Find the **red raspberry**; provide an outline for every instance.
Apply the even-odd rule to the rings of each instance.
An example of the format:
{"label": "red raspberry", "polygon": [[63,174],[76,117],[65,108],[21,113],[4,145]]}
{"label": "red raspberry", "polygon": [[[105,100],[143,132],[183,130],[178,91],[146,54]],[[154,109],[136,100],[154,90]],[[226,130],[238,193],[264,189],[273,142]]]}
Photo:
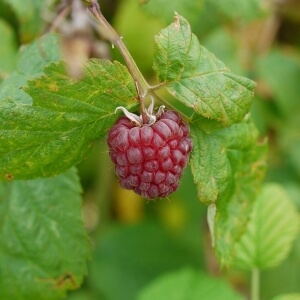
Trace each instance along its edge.
{"label": "red raspberry", "polygon": [[177,189],[183,170],[187,165],[189,154],[192,148],[192,142],[189,136],[189,126],[185,124],[177,112],[173,111],[165,111],[152,126],[146,125],[138,127],[126,117],[120,117],[116,123],[110,130],[108,134],[108,143],[110,156],[115,166],[116,175],[120,178],[120,184],[122,188],[133,190],[137,193],[148,199],[152,199],[158,197],[166,197]]}

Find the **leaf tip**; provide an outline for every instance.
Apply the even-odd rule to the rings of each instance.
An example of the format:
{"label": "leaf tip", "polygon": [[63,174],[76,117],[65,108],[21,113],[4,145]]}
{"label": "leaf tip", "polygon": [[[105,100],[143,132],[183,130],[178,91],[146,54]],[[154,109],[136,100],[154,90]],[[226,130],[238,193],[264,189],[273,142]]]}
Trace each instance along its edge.
{"label": "leaf tip", "polygon": [[175,12],[174,19],[174,26],[177,31],[181,30],[180,29],[180,16],[175,10],[174,14]]}

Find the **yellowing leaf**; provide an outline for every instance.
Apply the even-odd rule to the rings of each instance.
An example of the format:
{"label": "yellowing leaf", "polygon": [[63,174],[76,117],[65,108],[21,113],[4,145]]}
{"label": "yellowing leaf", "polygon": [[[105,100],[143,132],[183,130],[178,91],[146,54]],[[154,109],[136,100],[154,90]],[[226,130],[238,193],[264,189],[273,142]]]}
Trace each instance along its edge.
{"label": "yellowing leaf", "polygon": [[116,106],[123,106],[131,110],[138,104],[135,100],[135,86],[126,68],[118,62],[112,63],[105,60],[91,60],[84,67],[82,80],[76,81],[70,78],[67,74],[63,63],[53,64],[45,68],[45,75],[29,82],[26,92],[33,98],[33,105],[16,104],[12,99],[8,98],[0,101],[0,179],[27,179],[52,176],[65,171],[82,160],[89,150],[95,140],[103,136],[115,121],[117,117],[114,113]]}

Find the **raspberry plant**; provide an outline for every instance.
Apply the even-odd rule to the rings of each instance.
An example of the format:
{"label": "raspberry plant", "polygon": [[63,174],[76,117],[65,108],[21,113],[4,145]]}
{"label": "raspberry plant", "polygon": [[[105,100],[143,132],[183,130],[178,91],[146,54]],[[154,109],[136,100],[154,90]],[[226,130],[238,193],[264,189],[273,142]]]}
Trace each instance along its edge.
{"label": "raspberry plant", "polygon": [[[0,299],[62,299],[68,290],[78,289],[87,273],[86,261],[90,258],[90,247],[81,217],[81,185],[75,168],[88,154],[95,141],[107,136],[110,156],[114,163],[121,187],[133,190],[147,199],[154,199],[154,205],[177,190],[185,165],[189,162],[200,202],[208,206],[207,213],[211,244],[222,266],[243,269],[252,273],[252,299],[259,299],[259,270],[278,265],[288,253],[299,229],[299,217],[286,192],[280,185],[273,183],[262,185],[266,164],[266,141],[260,138],[250,113],[255,87],[253,80],[236,75],[212,53],[202,46],[185,18],[176,13],[172,23],[154,37],[154,70],[159,82],[155,85],[149,85],[122,40],[104,17],[97,2],[92,0],[74,1],[61,2],[65,5],[51,25],[51,30],[59,29],[59,20],[71,12],[71,28],[76,29],[78,17],[85,26],[73,34],[77,39],[88,26],[100,31],[121,53],[125,63],[95,58],[85,60],[86,53],[81,54],[85,62],[76,69],[76,63],[66,56],[62,59],[60,50],[68,41],[66,33],[61,29],[60,34],[48,33],[29,44],[19,52],[14,72],[12,66],[6,65],[4,71],[10,73],[0,84],[0,173],[0,252]],[[160,288],[172,299],[167,282],[174,282],[174,295],[178,294],[176,288],[186,282],[192,287],[196,281],[199,288],[192,291],[201,299],[218,299],[224,295],[229,299],[241,299],[240,295],[219,281],[187,269],[152,284],[140,293],[139,299],[151,299]],[[24,43],[37,35],[41,20],[34,26],[30,25],[26,4],[15,1],[10,6],[25,25],[20,31]],[[203,295],[203,282],[208,282],[213,288]],[[153,0],[148,9],[155,7],[158,2]],[[45,2],[41,1],[36,7],[39,11]],[[274,225],[275,218],[280,226]]]}

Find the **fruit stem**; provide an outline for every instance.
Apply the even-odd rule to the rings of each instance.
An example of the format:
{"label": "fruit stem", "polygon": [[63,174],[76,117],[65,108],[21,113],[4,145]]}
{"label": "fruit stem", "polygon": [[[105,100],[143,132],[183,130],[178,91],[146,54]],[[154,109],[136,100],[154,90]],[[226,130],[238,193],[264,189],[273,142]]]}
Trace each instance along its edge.
{"label": "fruit stem", "polygon": [[102,32],[109,41],[118,48],[125,61],[129,71],[135,83],[138,95],[138,99],[140,103],[140,108],[144,124],[148,118],[145,110],[144,99],[148,94],[151,88],[140,71],[131,55],[123,42],[121,37],[118,35],[114,29],[108,22],[103,15],[97,0],[91,0],[89,1],[85,1],[88,5],[89,10],[90,10],[102,27]]}

